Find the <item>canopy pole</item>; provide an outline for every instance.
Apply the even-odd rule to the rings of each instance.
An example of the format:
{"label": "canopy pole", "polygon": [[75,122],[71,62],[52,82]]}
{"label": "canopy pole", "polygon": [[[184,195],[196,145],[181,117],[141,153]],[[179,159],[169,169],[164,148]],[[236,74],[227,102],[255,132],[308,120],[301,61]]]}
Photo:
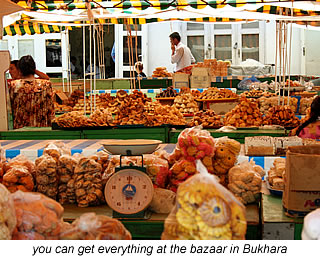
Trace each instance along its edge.
{"label": "canopy pole", "polygon": [[[64,76],[64,72],[65,70],[63,66],[62,68],[62,84],[63,88],[62,88],[64,93],[65,91],[66,93],[65,89]],[[62,29],[62,26],[60,26],[60,32],[61,40],[63,37],[64,33]]]}
{"label": "canopy pole", "polygon": [[[135,29],[136,33],[135,38],[135,48],[136,58],[136,62],[140,61],[139,60],[138,55],[138,27],[139,26],[135,25]],[[139,90],[141,90],[141,80],[140,76],[137,76],[138,82]]]}
{"label": "canopy pole", "polygon": [[96,27],[97,26],[93,25],[93,52],[94,52],[93,56],[95,57],[93,57],[94,63],[93,61],[94,65],[94,71],[93,84],[94,90],[93,88],[94,106],[94,112],[96,109],[96,73],[97,75],[96,66]]}
{"label": "canopy pole", "polygon": [[277,69],[278,61],[278,40],[279,28],[279,24],[277,20],[276,22],[276,46],[275,63],[275,92],[278,96],[278,106],[280,103],[280,95],[279,97],[280,92],[280,88],[278,86],[277,72],[278,68]]}
{"label": "canopy pole", "polygon": [[[84,91],[84,114],[86,114],[86,65],[85,67],[86,63],[86,59],[85,55],[86,51],[85,38],[86,38],[85,35],[85,26],[83,26],[83,75]],[[84,21],[83,23],[85,23]]]}
{"label": "canopy pole", "polygon": [[[290,80],[291,72],[291,62],[292,48],[291,50],[292,46],[292,20],[290,23],[290,36],[289,51],[289,69],[288,71],[289,83],[291,79]],[[288,107],[290,105],[289,98],[289,91],[288,94],[288,99],[287,103]],[[293,16],[293,10],[291,7],[291,16]],[[292,4],[293,6],[293,3]]]}
{"label": "canopy pole", "polygon": [[92,25],[90,20],[89,31],[89,42],[90,58],[89,56],[90,62],[89,61],[90,65],[90,70],[89,68],[90,74],[89,72],[90,76],[90,94],[89,92],[90,98],[90,115],[92,112],[92,89],[93,91],[92,86],[93,88],[92,83],[92,72],[93,74],[92,69]]}

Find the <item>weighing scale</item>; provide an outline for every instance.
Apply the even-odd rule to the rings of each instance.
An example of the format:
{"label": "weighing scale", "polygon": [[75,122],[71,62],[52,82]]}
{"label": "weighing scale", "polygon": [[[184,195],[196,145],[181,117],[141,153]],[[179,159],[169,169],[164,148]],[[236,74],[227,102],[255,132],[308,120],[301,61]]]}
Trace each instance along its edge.
{"label": "weighing scale", "polygon": [[[116,167],[115,172],[109,179],[106,184],[104,193],[107,203],[113,211],[113,217],[120,219],[147,219],[151,217],[151,212],[147,209],[152,200],[154,191],[153,184],[150,178],[146,173],[146,169],[143,164],[143,154],[152,153],[158,146],[162,142],[158,140],[143,140],[110,140],[103,144],[104,148],[112,154],[120,154],[120,167]],[[122,160],[124,156],[141,156],[141,166],[137,166],[133,165],[125,166],[122,165]]]}

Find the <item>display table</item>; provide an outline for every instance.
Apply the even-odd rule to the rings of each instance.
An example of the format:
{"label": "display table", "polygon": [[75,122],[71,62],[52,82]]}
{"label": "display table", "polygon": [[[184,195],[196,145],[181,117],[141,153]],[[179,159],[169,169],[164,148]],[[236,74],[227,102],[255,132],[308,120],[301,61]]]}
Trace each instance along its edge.
{"label": "display table", "polygon": [[282,198],[272,195],[262,194],[262,200],[261,205],[262,209],[262,213],[261,215],[263,228],[262,233],[262,239],[267,240],[291,240],[296,239],[301,240],[301,234],[303,226],[303,218],[295,218],[287,217],[283,211],[282,202]]}
{"label": "display table", "polygon": [[[153,213],[150,219],[146,220],[120,220],[130,232],[133,239],[160,239],[162,233],[164,228],[164,222],[168,214],[159,214]],[[90,212],[94,212],[99,215],[105,215],[111,217],[112,215],[112,210],[106,205],[95,207],[81,208],[74,205],[63,205],[64,209],[63,217],[64,221],[71,222],[75,219],[79,217],[84,213]],[[261,228],[261,223],[259,215],[259,208],[258,204],[251,204],[246,207],[246,214],[248,226],[247,230],[246,239],[261,239]]]}
{"label": "display table", "polygon": [[[236,140],[243,144],[244,142],[245,137],[252,136],[269,136],[278,137],[285,136],[289,135],[287,130],[252,130],[248,129],[242,130],[237,130],[229,132],[218,132],[217,130],[213,129],[207,129],[214,138],[222,137],[224,136],[228,136],[228,137]],[[178,137],[182,130],[180,129],[170,129],[169,132],[169,143],[177,143]]]}

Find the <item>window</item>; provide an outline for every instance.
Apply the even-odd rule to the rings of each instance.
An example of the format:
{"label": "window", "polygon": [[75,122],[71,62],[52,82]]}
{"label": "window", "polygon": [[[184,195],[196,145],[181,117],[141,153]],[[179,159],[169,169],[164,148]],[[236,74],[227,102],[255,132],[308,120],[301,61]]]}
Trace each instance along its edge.
{"label": "window", "polygon": [[[136,36],[138,37],[133,36],[132,39],[131,57],[133,57],[133,60],[132,65],[134,65],[137,60],[136,58],[138,54],[138,60],[141,60],[141,53],[142,55],[141,48],[141,36]],[[129,37],[125,36],[123,38],[123,66],[130,66],[129,52],[128,45],[128,38]],[[136,38],[137,40],[137,48],[136,47]],[[136,55],[136,50],[137,50],[137,54]]]}
{"label": "window", "polygon": [[218,60],[232,60],[232,40],[231,35],[215,35],[215,39],[214,44],[215,42],[215,49],[214,47],[215,53],[215,58]]}
{"label": "window", "polygon": [[198,62],[203,62],[204,60],[204,36],[188,36],[187,39],[188,46],[190,49],[197,63]]}
{"label": "window", "polygon": [[250,29],[254,28],[258,29],[259,27],[259,22],[253,22],[249,23],[245,23],[241,24],[241,28],[244,29]]}
{"label": "window", "polygon": [[0,50],[8,50],[8,41],[6,40],[0,40]]}
{"label": "window", "polygon": [[[141,31],[141,25],[129,25],[131,29],[131,31]],[[123,31],[127,31],[127,25],[123,25]]]}
{"label": "window", "polygon": [[253,59],[257,61],[259,61],[259,34],[242,34],[242,61],[244,61],[247,59]]}
{"label": "window", "polygon": [[59,39],[47,39],[46,42],[46,66],[49,67],[62,67],[62,59],[61,44],[61,40]]}
{"label": "window", "polygon": [[204,30],[204,24],[198,23],[187,23],[187,30]]}
{"label": "window", "polygon": [[18,53],[19,59],[23,56],[28,55],[32,55],[30,56],[34,57],[34,40],[30,39],[31,40],[18,40]]}
{"label": "window", "polygon": [[214,27],[215,30],[230,30],[232,29],[232,25],[230,24],[215,24]]}

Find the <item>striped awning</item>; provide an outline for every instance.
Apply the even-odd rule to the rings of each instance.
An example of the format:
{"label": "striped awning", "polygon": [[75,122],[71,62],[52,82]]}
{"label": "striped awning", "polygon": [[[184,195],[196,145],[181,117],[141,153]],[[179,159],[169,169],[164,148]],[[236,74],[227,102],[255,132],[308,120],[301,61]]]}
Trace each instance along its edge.
{"label": "striped awning", "polygon": [[15,23],[15,24],[8,26],[4,28],[4,36],[8,35],[10,36],[19,35],[23,35],[27,34],[30,35],[46,33],[58,33],[66,29],[66,27],[64,26],[50,25],[38,23],[36,23],[20,20]]}

